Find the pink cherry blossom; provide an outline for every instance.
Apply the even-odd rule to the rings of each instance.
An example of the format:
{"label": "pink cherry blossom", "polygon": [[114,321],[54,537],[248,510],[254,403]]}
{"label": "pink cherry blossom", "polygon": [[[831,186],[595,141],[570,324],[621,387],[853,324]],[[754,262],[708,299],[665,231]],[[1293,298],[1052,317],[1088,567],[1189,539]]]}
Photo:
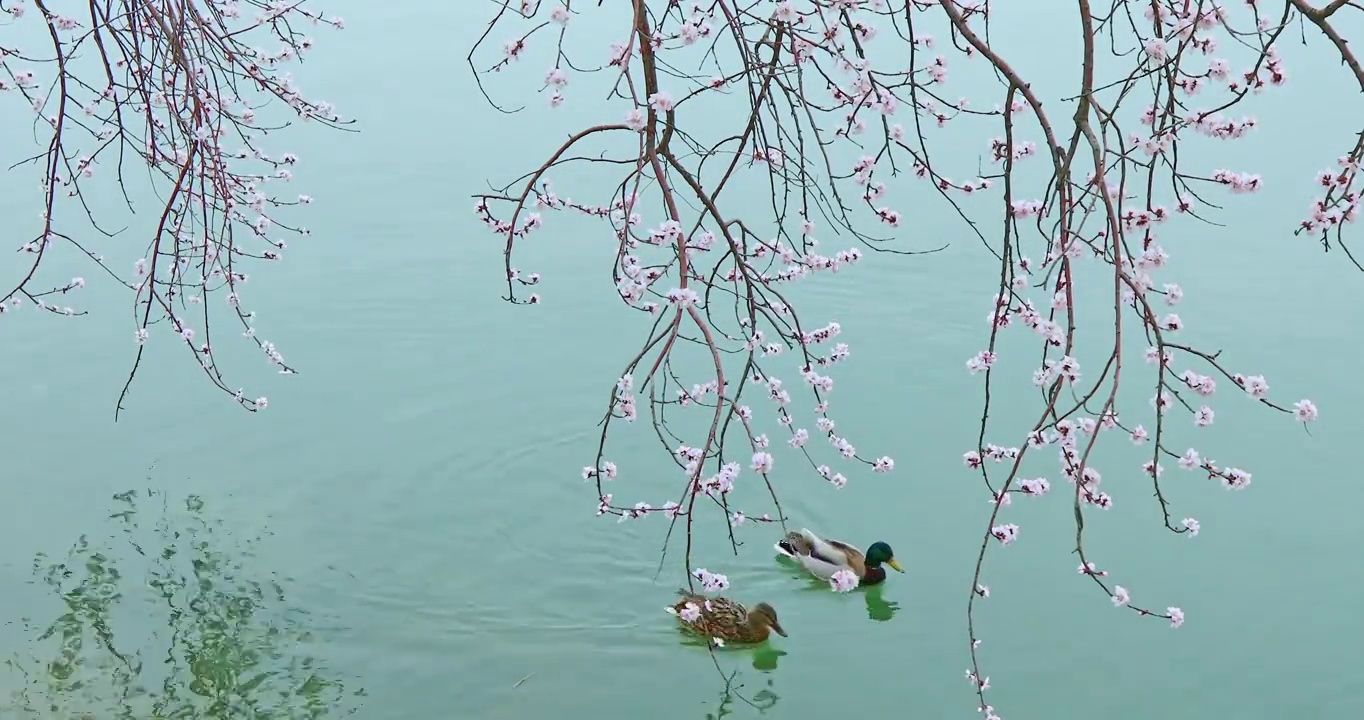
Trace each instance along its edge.
{"label": "pink cherry blossom", "polygon": [[1050,491],[1050,483],[1044,478],[1040,478],[1024,479],[1018,481],[1019,489],[1023,493],[1036,496],[1044,495]]}
{"label": "pink cherry blossom", "polygon": [[1017,538],[1018,532],[1018,526],[1011,523],[1009,524],[999,525],[992,528],[991,533],[995,539],[999,541],[1002,545],[1007,545],[1013,542]]}
{"label": "pink cherry blossom", "polygon": [[1116,606],[1120,606],[1127,605],[1130,601],[1130,595],[1127,589],[1120,585],[1115,585],[1111,597],[1112,603]]}
{"label": "pink cherry blossom", "polygon": [[1315,405],[1309,400],[1303,399],[1294,404],[1295,417],[1303,423],[1314,421],[1318,416],[1318,411]]}
{"label": "pink cherry blossom", "polygon": [[729,588],[729,579],[724,575],[710,572],[704,568],[698,568],[693,571],[692,575],[702,584],[703,589],[707,592],[719,592]]}
{"label": "pink cherry blossom", "polygon": [[665,92],[657,92],[649,96],[648,101],[650,106],[658,112],[667,112],[672,110],[675,106],[675,102],[669,93]]}
{"label": "pink cherry blossom", "polygon": [[856,574],[850,570],[846,569],[841,569],[832,574],[829,581],[832,588],[835,592],[846,593],[858,587],[860,581]]}
{"label": "pink cherry blossom", "polygon": [[982,351],[965,362],[968,369],[973,374],[989,369],[993,365],[995,357],[994,353],[990,351]]}
{"label": "pink cherry blossom", "polygon": [[1194,414],[1194,422],[1197,427],[1206,427],[1212,424],[1215,416],[1214,412],[1208,405],[1202,405]]}

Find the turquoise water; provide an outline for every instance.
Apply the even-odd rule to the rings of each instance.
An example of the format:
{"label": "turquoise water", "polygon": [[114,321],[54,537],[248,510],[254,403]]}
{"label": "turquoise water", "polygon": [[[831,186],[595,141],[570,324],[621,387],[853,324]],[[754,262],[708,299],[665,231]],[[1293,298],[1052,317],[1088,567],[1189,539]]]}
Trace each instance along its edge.
{"label": "turquoise water", "polygon": [[[537,59],[493,90],[528,111],[508,117],[485,107],[463,60],[493,5],[409,7],[337,2],[328,9],[348,18],[344,33],[319,32],[316,55],[298,71],[301,84],[359,119],[360,134],[290,133],[299,190],[313,195],[309,238],[292,241],[286,260],[251,279],[261,327],[301,374],[282,377],[244,351],[231,355],[239,382],[272,402],[262,414],[239,412],[179,354],[153,352],[117,425],[112,408],[134,354],[127,297],[91,288],[87,318],[6,317],[0,401],[12,508],[0,531],[0,575],[12,623],[0,629],[3,646],[42,663],[54,653],[18,617],[41,629],[63,613],[32,563],[36,552],[61,557],[82,534],[122,563],[127,603],[109,622],[123,648],[158,647],[178,625],[144,596],[146,570],[126,541],[115,493],[154,488],[173,510],[193,493],[216,525],[212,547],[241,564],[219,600],[228,608],[245,582],[279,583],[286,599],[265,593],[253,623],[283,627],[276,666],[316,657],[320,675],[340,683],[333,710],[367,718],[749,717],[894,712],[931,717],[978,717],[967,681],[965,606],[972,565],[990,512],[985,491],[959,458],[976,443],[981,383],[962,364],[984,346],[995,261],[947,210],[928,203],[905,229],[914,248],[950,247],[918,258],[876,257],[804,288],[798,302],[814,324],[840,320],[854,356],[835,372],[837,420],[864,454],[895,457],[893,474],[857,473],[842,491],[795,467],[795,455],[777,451],[781,503],[792,523],[865,545],[885,539],[907,570],[876,590],[836,596],[772,560],[776,527],[743,525],[737,557],[727,549],[717,517],[702,520],[695,563],[729,575],[736,599],[772,602],[789,634],[763,649],[716,653],[733,695],[705,650],[678,633],[662,610],[684,578],[677,544],[659,566],[667,523],[658,516],[623,524],[593,515],[598,499],[577,471],[591,461],[606,393],[649,329],[643,319],[621,308],[608,279],[613,242],[604,227],[567,220],[537,235],[519,265],[545,274],[538,308],[502,304],[501,244],[473,218],[471,194],[521,174],[594,114],[597,100],[584,89],[553,115],[542,106]],[[1337,716],[1364,709],[1361,593],[1352,444],[1361,417],[1353,302],[1364,279],[1339,256],[1288,234],[1313,194],[1309,178],[1343,151],[1361,106],[1353,94],[1303,132],[1299,113],[1326,88],[1349,88],[1343,69],[1321,56],[1286,50],[1295,81],[1258,104],[1260,135],[1213,157],[1271,179],[1263,196],[1228,196],[1222,226],[1170,229],[1171,279],[1184,285],[1186,332],[1242,372],[1264,374],[1284,402],[1313,397],[1323,413],[1310,432],[1237,396],[1217,403],[1218,420],[1197,443],[1220,461],[1253,471],[1254,484],[1238,494],[1167,467],[1176,518],[1198,517],[1203,532],[1192,540],[1163,531],[1137,456],[1118,439],[1099,461],[1116,507],[1089,522],[1086,549],[1145,605],[1184,608],[1183,628],[1117,610],[1075,571],[1071,509],[1062,492],[1009,509],[1021,539],[990,554],[977,624],[991,701],[1007,720],[1077,714],[1116,718]],[[669,500],[679,484],[657,439],[633,426],[610,454],[623,470],[613,490],[622,502]],[[1073,76],[1073,48],[1037,41],[1019,16],[1026,71],[1058,97]],[[995,426],[1021,434],[1034,415],[1028,359],[997,385]],[[36,217],[29,175],[8,173],[0,212],[22,224]],[[751,477],[738,498],[754,514],[770,510]],[[592,27],[585,47],[603,51],[615,31]],[[27,111],[10,101],[0,118],[22,127]],[[196,520],[177,510],[166,522],[186,533]],[[273,684],[300,685],[308,674],[280,671]],[[138,541],[146,549],[170,543],[155,532]],[[1145,395],[1134,392],[1129,413],[1145,412]]]}

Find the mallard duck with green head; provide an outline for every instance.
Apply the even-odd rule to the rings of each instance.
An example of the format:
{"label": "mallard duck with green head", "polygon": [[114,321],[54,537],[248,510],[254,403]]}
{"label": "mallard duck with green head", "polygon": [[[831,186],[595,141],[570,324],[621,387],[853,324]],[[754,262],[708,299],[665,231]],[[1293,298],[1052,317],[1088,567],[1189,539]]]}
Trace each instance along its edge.
{"label": "mallard duck with green head", "polygon": [[683,589],[678,589],[679,599],[665,610],[675,616],[682,626],[698,634],[731,642],[746,643],[760,643],[768,639],[770,632],[775,632],[783,637],[787,636],[778,619],[776,611],[769,603],[759,602],[750,609],[735,601],[724,597],[711,598]]}
{"label": "mallard duck with green head", "polygon": [[896,560],[891,546],[883,541],[876,541],[869,546],[865,554],[846,542],[830,539],[822,539],[808,529],[788,532],[775,546],[776,552],[793,559],[814,576],[827,581],[840,570],[850,570],[858,577],[860,586],[871,586],[883,582],[888,575],[882,566],[887,565],[898,572],[904,572]]}

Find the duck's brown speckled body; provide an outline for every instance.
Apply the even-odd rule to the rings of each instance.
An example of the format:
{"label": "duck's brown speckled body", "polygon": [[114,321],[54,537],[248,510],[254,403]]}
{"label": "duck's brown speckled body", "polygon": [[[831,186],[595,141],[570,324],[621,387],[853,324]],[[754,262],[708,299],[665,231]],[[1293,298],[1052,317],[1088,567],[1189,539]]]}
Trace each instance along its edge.
{"label": "duck's brown speckled body", "polygon": [[[768,603],[758,603],[750,609],[735,601],[724,597],[711,598],[679,588],[679,599],[668,610],[670,614],[676,615],[681,625],[698,634],[731,642],[748,643],[758,643],[766,641],[771,631],[786,637],[785,632],[777,618],[776,611]],[[695,604],[700,616],[689,622],[682,615],[689,604]]]}

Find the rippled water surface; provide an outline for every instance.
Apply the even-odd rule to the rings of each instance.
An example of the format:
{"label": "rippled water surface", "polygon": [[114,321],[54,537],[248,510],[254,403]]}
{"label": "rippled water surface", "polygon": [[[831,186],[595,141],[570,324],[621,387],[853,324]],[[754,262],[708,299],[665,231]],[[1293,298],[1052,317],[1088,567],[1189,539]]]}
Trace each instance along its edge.
{"label": "rippled water surface", "polygon": [[[492,4],[334,2],[349,29],[320,35],[316,58],[298,72],[306,85],[361,119],[361,135],[297,134],[299,188],[315,196],[310,238],[293,242],[285,262],[252,278],[262,328],[302,374],[280,378],[240,353],[241,382],[272,401],[259,416],[234,411],[175,353],[153,353],[118,424],[111,411],[133,353],[125,297],[69,322],[18,316],[0,322],[0,421],[9,512],[0,526],[0,579],[6,611],[0,646],[17,657],[0,690],[26,688],[30,708],[58,701],[67,717],[116,717],[120,703],[182,703],[168,690],[128,699],[118,672],[156,687],[251,687],[275,718],[354,712],[361,718],[815,717],[891,713],[915,717],[975,717],[966,668],[965,599],[989,504],[959,458],[975,442],[980,387],[962,363],[982,347],[994,266],[976,240],[938,206],[915,210],[906,230],[919,248],[951,245],[934,256],[874,259],[807,287],[800,299],[811,322],[839,319],[854,355],[838,376],[839,423],[865,452],[896,457],[894,474],[859,473],[842,492],[785,462],[782,503],[793,523],[864,545],[886,539],[908,572],[871,591],[836,596],[772,559],[773,526],[742,527],[740,555],[729,554],[713,522],[696,550],[698,563],[729,575],[739,600],[773,602],[790,634],[761,649],[718,652],[731,692],[704,649],[677,632],[662,610],[681,579],[676,544],[659,570],[666,523],[593,518],[596,498],[576,470],[590,461],[605,393],[648,329],[611,299],[609,234],[584,222],[537,238],[524,265],[546,275],[541,308],[501,304],[501,249],[469,213],[484,178],[511,179],[593,114],[594,97],[571,96],[558,126],[536,95],[520,117],[487,110],[469,79],[463,56]],[[1189,620],[1179,631],[1119,611],[1076,576],[1070,504],[1055,496],[1016,509],[1021,540],[990,556],[980,632],[995,701],[1006,718],[1343,717],[1364,711],[1364,660],[1354,447],[1361,424],[1360,336],[1352,310],[1364,277],[1287,231],[1312,194],[1306,182],[1352,128],[1300,135],[1294,115],[1320,80],[1303,64],[1279,103],[1261,107],[1265,136],[1244,151],[1278,195],[1228,201],[1227,224],[1169,240],[1192,334],[1247,373],[1263,373],[1288,402],[1310,395],[1323,410],[1311,433],[1229,396],[1200,448],[1255,473],[1250,489],[1230,494],[1188,472],[1169,481],[1178,516],[1198,516],[1204,532],[1192,541],[1159,531],[1159,509],[1136,470],[1106,475],[1117,507],[1092,522],[1090,547],[1143,604],[1182,606]],[[674,489],[658,441],[637,431],[616,449],[618,496],[662,504]],[[0,212],[21,222],[35,217],[28,175],[1,178]],[[1022,371],[995,401],[1003,420],[1032,397]],[[1048,48],[1033,63],[1069,83],[1068,48]],[[63,669],[74,657],[105,680],[75,688]],[[199,708],[210,717],[247,717],[241,707]],[[590,28],[604,47],[622,28]],[[538,66],[522,73],[523,87],[538,87]],[[0,119],[22,124],[11,101]]]}

